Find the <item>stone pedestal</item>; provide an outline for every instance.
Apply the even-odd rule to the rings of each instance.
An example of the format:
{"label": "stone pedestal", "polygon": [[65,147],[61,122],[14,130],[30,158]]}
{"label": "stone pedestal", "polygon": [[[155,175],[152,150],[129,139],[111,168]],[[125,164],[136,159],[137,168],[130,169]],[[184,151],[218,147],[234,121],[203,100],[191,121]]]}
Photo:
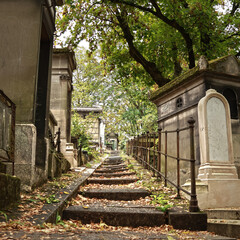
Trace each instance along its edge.
{"label": "stone pedestal", "polygon": [[77,159],[74,158],[74,148],[73,143],[66,143],[66,150],[65,155],[64,155],[67,160],[68,160],[71,165],[72,169],[74,167],[78,167],[78,164]]}
{"label": "stone pedestal", "polygon": [[21,181],[21,189],[27,191],[31,191],[32,187],[40,184],[46,181],[47,177],[46,169],[36,166],[36,146],[37,148],[36,142],[37,136],[36,127],[32,124],[16,124],[15,141],[15,174]]}
{"label": "stone pedestal", "polygon": [[208,90],[205,97],[201,99],[198,106],[199,126],[200,149],[201,159],[201,165],[199,169],[198,179],[200,180],[197,184],[197,190],[199,205],[202,208],[225,207],[236,207],[240,205],[239,201],[240,197],[240,183],[234,163],[233,158],[232,133],[231,126],[230,112],[227,100],[220,94],[213,90]]}

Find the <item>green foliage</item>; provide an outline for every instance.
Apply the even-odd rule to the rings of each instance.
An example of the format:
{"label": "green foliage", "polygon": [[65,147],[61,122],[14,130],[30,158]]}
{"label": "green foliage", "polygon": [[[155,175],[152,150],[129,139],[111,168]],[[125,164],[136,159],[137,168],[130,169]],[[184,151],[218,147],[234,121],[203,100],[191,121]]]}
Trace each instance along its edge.
{"label": "green foliage", "polygon": [[150,202],[155,205],[159,205],[161,206],[157,206],[156,209],[161,210],[163,212],[169,211],[167,210],[172,207],[174,206],[171,204],[169,204],[169,201],[164,199],[164,196],[162,195],[151,195],[152,198],[153,196],[153,200]]}
{"label": "green foliage", "polygon": [[5,219],[6,223],[8,220],[8,218],[6,213],[2,211],[0,211],[0,215],[3,215]]}
{"label": "green foliage", "polygon": [[128,169],[134,169],[134,168],[132,164],[128,164]]}
{"label": "green foliage", "polygon": [[90,143],[91,138],[87,131],[88,119],[90,118],[84,119],[76,113],[75,112],[72,116],[71,123],[71,135],[79,140],[78,141],[79,146],[81,146],[82,150],[87,150],[88,152]]}
{"label": "green foliage", "polygon": [[88,168],[91,168],[93,166],[88,162],[84,165]]}
{"label": "green foliage", "polygon": [[48,204],[57,203],[61,201],[58,199],[57,200],[55,194],[53,194],[47,197],[39,197],[41,201],[42,201]]}
{"label": "green foliage", "polygon": [[57,211],[56,220],[56,225],[60,225],[65,226],[65,224],[62,220],[61,215],[60,216],[58,212]]}
{"label": "green foliage", "polygon": [[204,54],[209,60],[229,54],[235,54],[239,56],[239,51],[240,35],[239,31],[240,21],[240,5],[238,0],[183,0],[179,1],[175,0],[155,0],[151,1],[141,0],[105,0],[101,1],[93,0],[67,0],[65,5],[59,9],[57,20],[58,33],[68,32],[72,36],[68,36],[65,44],[75,46],[82,40],[87,40],[89,43],[89,55],[97,49],[100,49],[100,57],[105,66],[106,73],[113,73],[115,79],[120,80],[143,83],[149,86],[155,82],[160,85],[164,84],[164,79],[171,79],[181,73],[181,71],[195,66],[195,60]]}
{"label": "green foliage", "polygon": [[[115,76],[115,72],[107,73],[106,67],[100,56],[98,50],[90,55],[88,53],[85,49],[78,49],[76,56],[77,56],[78,67],[75,76],[73,85],[75,90],[73,93],[73,107],[76,107],[100,105],[104,112],[97,117],[103,118],[106,125],[105,134],[114,132],[119,134],[120,144],[124,145],[124,143],[129,136],[139,134],[145,131],[154,131],[157,127],[157,111],[155,105],[148,100],[148,93],[151,88],[138,82],[134,82],[134,78],[129,76],[128,80],[119,76]],[[72,133],[75,136],[81,136],[85,137],[84,133],[86,133],[89,125],[87,122],[90,121],[90,117],[85,119],[84,120],[75,115],[73,116]]]}

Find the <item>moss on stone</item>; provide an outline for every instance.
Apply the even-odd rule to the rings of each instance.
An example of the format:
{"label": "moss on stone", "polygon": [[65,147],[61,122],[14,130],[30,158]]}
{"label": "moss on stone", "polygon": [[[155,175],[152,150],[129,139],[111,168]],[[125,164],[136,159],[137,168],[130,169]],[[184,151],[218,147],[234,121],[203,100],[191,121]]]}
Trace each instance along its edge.
{"label": "moss on stone", "polygon": [[[197,75],[198,72],[200,72],[198,66],[195,67],[187,71],[181,75],[174,79],[169,82],[162,87],[158,89],[154,92],[151,94],[150,99],[151,100],[153,101],[154,100],[159,96],[162,94],[167,92],[171,90],[172,88],[177,86],[184,82],[186,80],[196,75]],[[202,73],[202,70],[201,71]]]}
{"label": "moss on stone", "polygon": [[13,204],[16,204],[20,199],[20,179],[14,176],[13,176],[6,174],[0,173],[0,187],[1,191],[0,198],[0,209],[3,209]]}
{"label": "moss on stone", "polygon": [[217,65],[223,62],[229,58],[230,57],[235,57],[231,55],[227,55],[220,58],[209,61],[208,69],[200,70],[198,66],[195,67],[187,71],[181,75],[174,79],[169,82],[155,91],[156,92],[151,93],[150,98],[151,102],[152,101],[156,100],[159,96],[168,92],[174,88],[180,85],[184,82],[191,79],[199,74],[203,72],[211,71],[215,71],[217,69]]}

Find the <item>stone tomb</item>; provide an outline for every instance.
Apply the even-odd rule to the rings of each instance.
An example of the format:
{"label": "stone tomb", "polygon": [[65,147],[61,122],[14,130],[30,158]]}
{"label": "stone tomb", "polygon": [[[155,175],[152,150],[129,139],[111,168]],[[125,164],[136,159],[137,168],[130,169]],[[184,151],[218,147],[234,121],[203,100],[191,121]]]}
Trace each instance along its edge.
{"label": "stone tomb", "polygon": [[67,48],[56,48],[53,50],[52,69],[51,94],[50,101],[50,108],[57,122],[57,129],[60,128],[61,134],[61,151],[66,159],[71,163],[71,167],[76,167],[79,165],[77,161],[74,157],[74,152],[73,145],[71,142],[71,109],[72,89],[73,91],[72,82],[73,72],[76,68],[76,64],[75,53]]}
{"label": "stone tomb", "polygon": [[0,88],[16,105],[16,125],[15,170],[15,175],[21,179],[22,189],[29,190],[47,180],[48,150],[49,141],[48,136],[49,105],[50,99],[50,73],[53,42],[53,36],[55,29],[55,24],[56,6],[63,5],[63,0],[56,0],[52,1],[48,0],[20,0],[13,0],[9,1],[0,1],[0,16],[2,20],[0,23],[0,30],[1,34],[0,43]]}
{"label": "stone tomb", "polygon": [[239,206],[240,192],[240,183],[234,163],[233,156],[232,135],[230,113],[229,105],[225,97],[214,90],[212,88],[206,92],[206,96],[200,100],[198,107],[199,136],[200,146],[201,163],[198,176],[199,180],[197,185],[202,187],[197,188],[198,201],[201,208],[226,207],[235,207]]}

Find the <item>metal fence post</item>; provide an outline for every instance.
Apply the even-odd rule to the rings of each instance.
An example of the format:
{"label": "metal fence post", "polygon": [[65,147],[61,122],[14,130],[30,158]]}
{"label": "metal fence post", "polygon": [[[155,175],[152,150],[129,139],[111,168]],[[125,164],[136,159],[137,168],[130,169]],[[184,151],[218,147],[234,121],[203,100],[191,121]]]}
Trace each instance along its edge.
{"label": "metal fence post", "polygon": [[154,138],[153,141],[154,146],[153,153],[153,176],[155,177],[156,162],[156,152],[155,154],[156,148],[156,135],[154,132],[153,137]]}
{"label": "metal fence post", "polygon": [[195,120],[192,118],[191,117],[188,121],[190,132],[190,147],[191,169],[190,167],[191,175],[191,196],[189,210],[191,212],[195,212],[199,211],[198,203],[196,193],[196,188],[195,171],[195,161],[194,144],[194,126]]}
{"label": "metal fence post", "polygon": [[164,184],[166,188],[167,186],[167,158],[168,160],[167,155],[167,131],[165,131],[165,184]]}
{"label": "metal fence post", "polygon": [[[161,172],[161,133],[162,129],[160,127],[158,130],[158,157],[157,168],[158,172]],[[161,180],[161,175],[159,174],[158,175],[158,176]]]}
{"label": "metal fence post", "polygon": [[136,148],[137,146],[136,151],[136,159],[139,163],[139,135],[137,135],[137,141]]}
{"label": "metal fence post", "polygon": [[60,138],[61,134],[60,128],[58,128],[57,137],[57,152],[60,153],[60,146],[61,142]]}
{"label": "metal fence post", "polygon": [[150,169],[149,165],[150,167],[150,157],[149,150],[150,152],[149,147],[149,133],[147,130],[147,138],[146,153],[147,157],[146,158],[147,166],[146,164],[147,169]]}
{"label": "metal fence post", "polygon": [[177,132],[177,194],[176,199],[180,199],[181,198],[180,193],[180,155],[179,140],[179,130],[178,128],[176,134]]}

